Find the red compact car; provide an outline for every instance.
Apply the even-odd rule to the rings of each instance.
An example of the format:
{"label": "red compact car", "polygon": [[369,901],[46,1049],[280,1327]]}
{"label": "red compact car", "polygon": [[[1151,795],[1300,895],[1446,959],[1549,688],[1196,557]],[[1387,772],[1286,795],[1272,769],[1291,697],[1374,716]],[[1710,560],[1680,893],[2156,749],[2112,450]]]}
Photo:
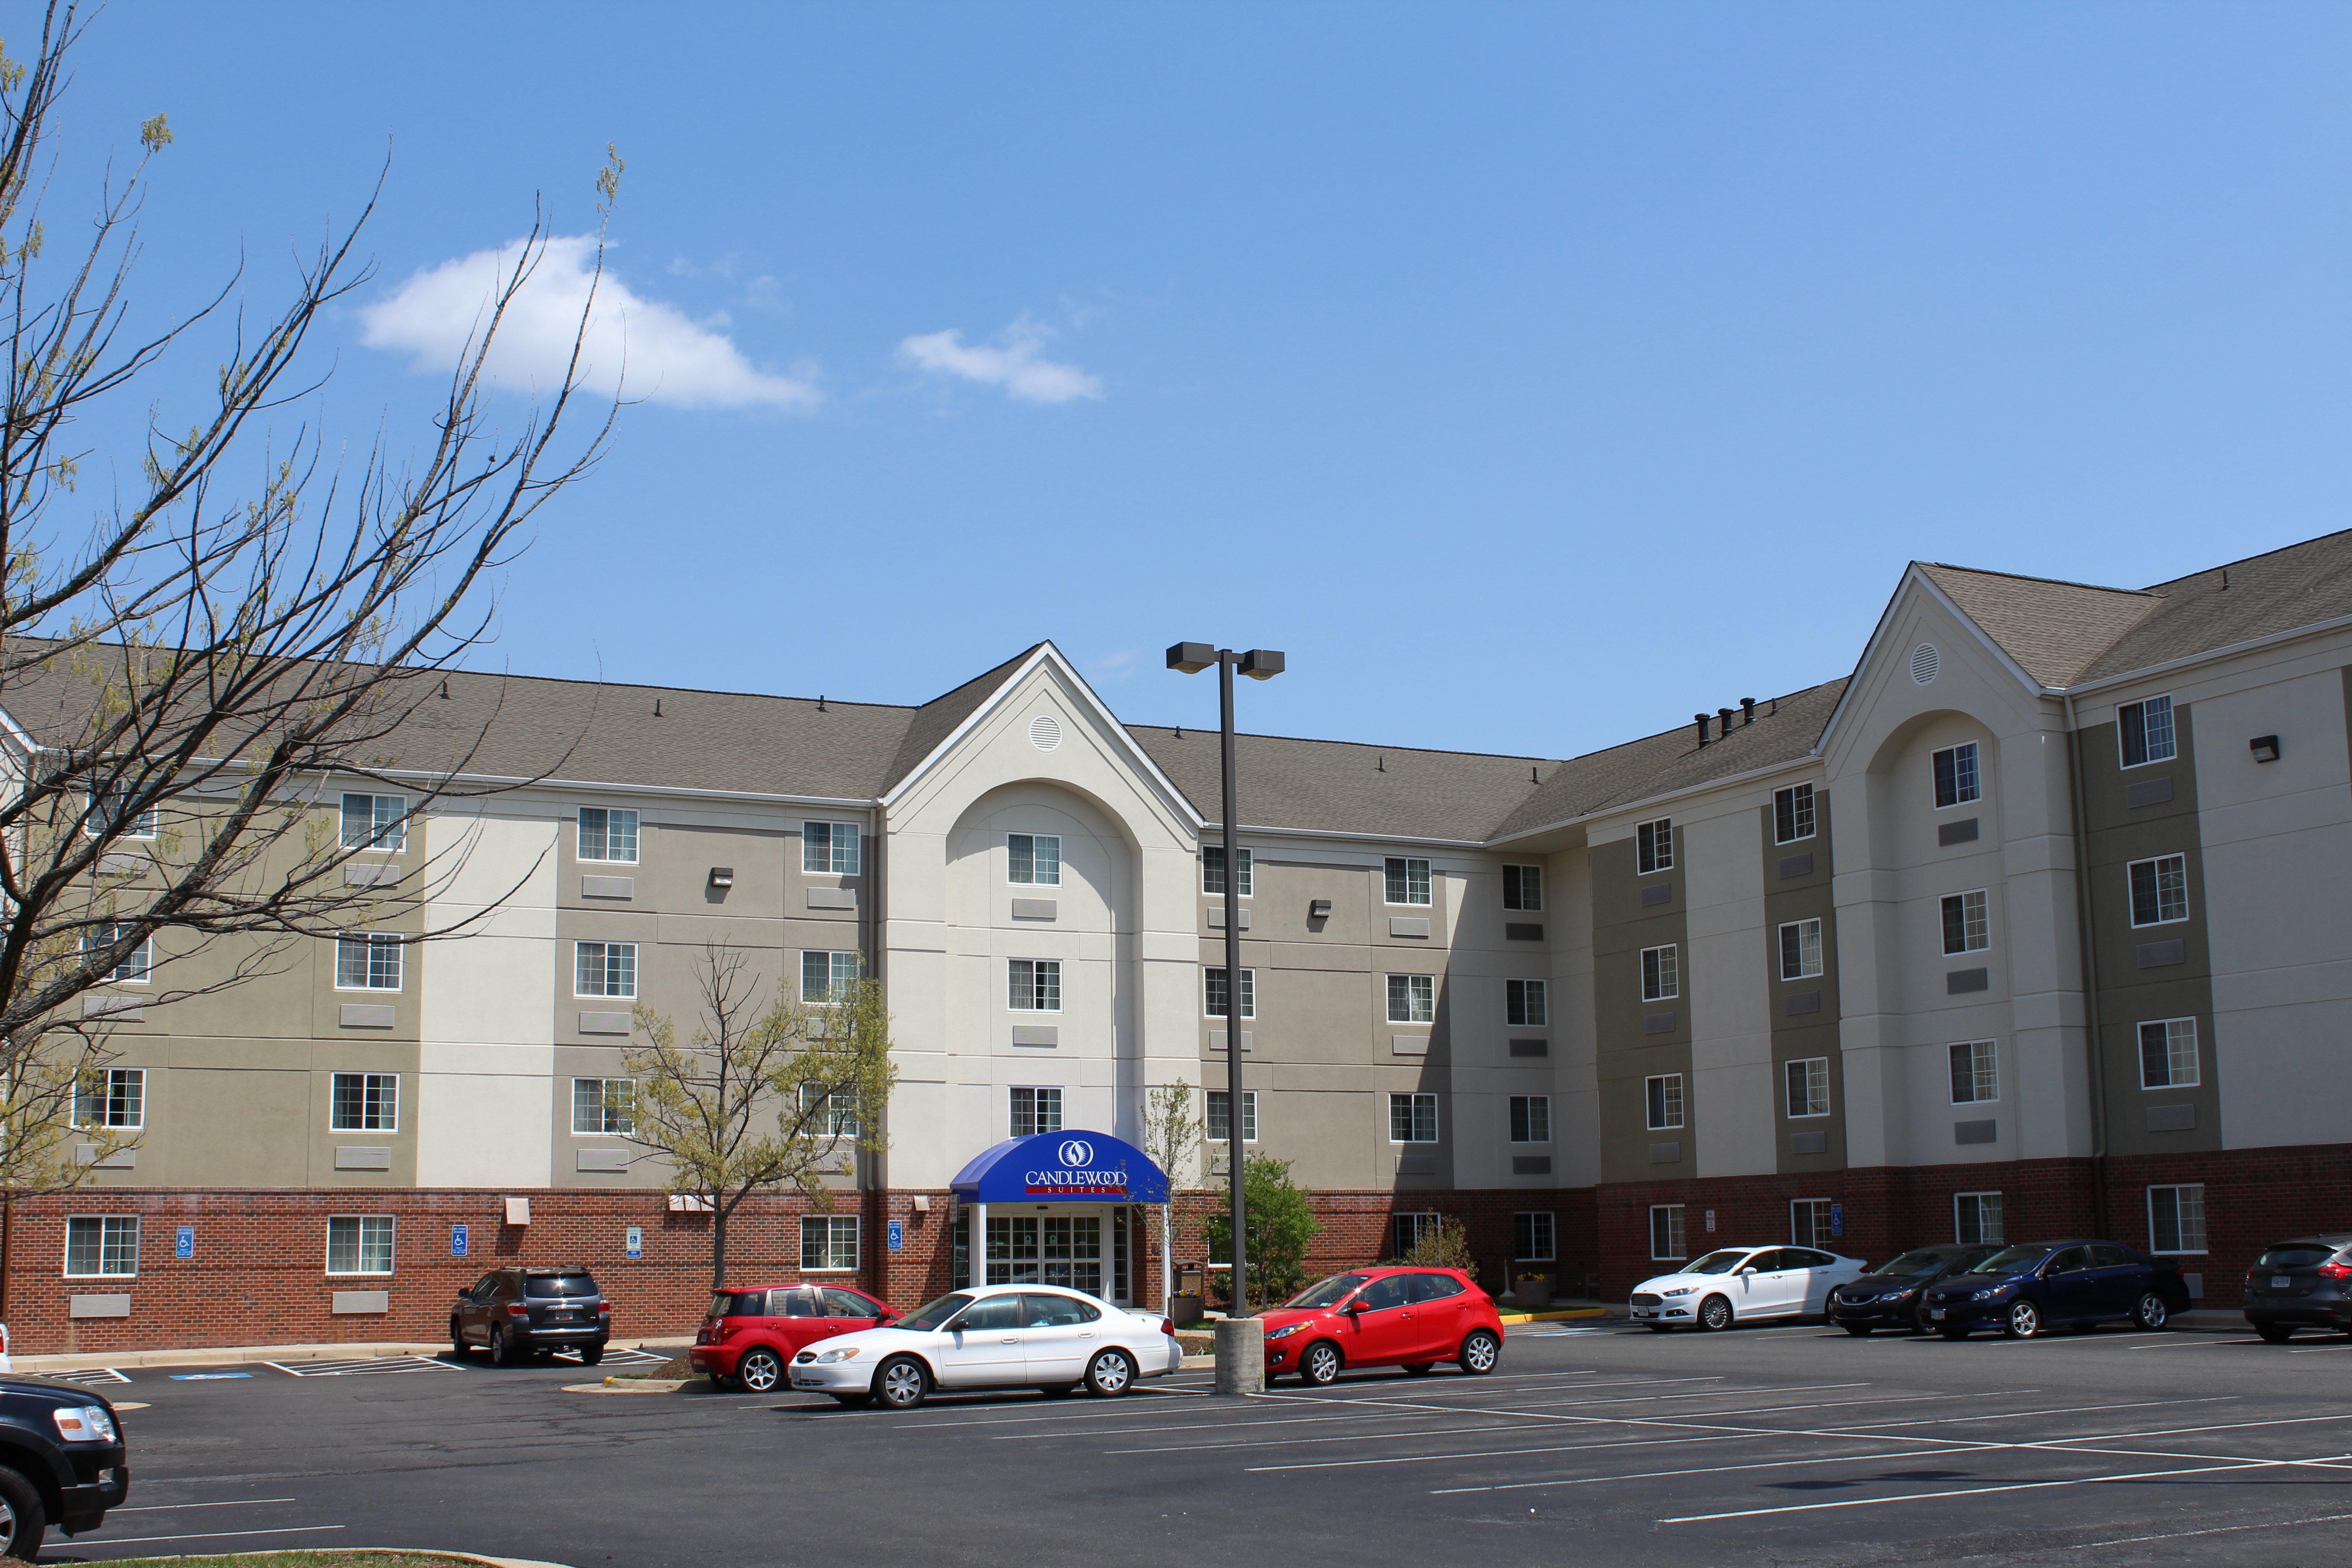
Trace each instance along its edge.
{"label": "red compact car", "polygon": [[877,1327],[896,1321],[898,1314],[886,1304],[858,1290],[836,1286],[801,1285],[754,1289],[733,1289],[716,1294],[689,1353],[690,1365],[709,1375],[714,1386],[766,1393],[782,1385],[793,1355],[814,1341]]}
{"label": "red compact car", "polygon": [[1352,1271],[1328,1278],[1260,1317],[1265,1328],[1265,1369],[1268,1379],[1293,1371],[1308,1385],[1329,1384],[1344,1368],[1396,1364],[1414,1375],[1427,1373],[1439,1361],[1454,1360],[1466,1374],[1482,1375],[1495,1370],[1504,1336],[1496,1302],[1461,1270],[1382,1267]]}

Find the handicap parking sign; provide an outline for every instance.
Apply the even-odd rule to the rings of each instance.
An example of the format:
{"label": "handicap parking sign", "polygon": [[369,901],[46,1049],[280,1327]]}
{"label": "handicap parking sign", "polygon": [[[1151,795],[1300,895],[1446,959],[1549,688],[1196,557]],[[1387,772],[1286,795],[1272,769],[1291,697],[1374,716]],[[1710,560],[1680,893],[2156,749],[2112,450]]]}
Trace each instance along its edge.
{"label": "handicap parking sign", "polygon": [[904,1237],[903,1222],[896,1219],[887,1222],[887,1250],[893,1253],[902,1251]]}
{"label": "handicap parking sign", "polygon": [[1831,1233],[1832,1237],[1843,1237],[1843,1205],[1839,1202],[1833,1202],[1831,1206]]}
{"label": "handicap parking sign", "polygon": [[453,1258],[462,1258],[467,1256],[469,1246],[469,1226],[462,1224],[452,1224],[450,1237],[450,1251]]}
{"label": "handicap parking sign", "polygon": [[626,1228],[625,1256],[630,1259],[641,1259],[643,1256],[643,1227],[638,1226],[631,1226]]}
{"label": "handicap parking sign", "polygon": [[191,1225],[177,1226],[174,1248],[174,1255],[177,1259],[185,1260],[193,1258],[194,1246],[194,1227]]}

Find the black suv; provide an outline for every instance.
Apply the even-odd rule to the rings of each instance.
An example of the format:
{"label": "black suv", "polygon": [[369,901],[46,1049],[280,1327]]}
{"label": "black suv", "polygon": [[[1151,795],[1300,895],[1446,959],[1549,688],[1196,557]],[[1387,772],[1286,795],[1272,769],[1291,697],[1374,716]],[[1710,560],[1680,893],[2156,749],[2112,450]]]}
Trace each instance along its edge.
{"label": "black suv", "polygon": [[611,1330],[611,1307],[588,1270],[581,1267],[541,1268],[512,1267],[491,1270],[457,1298],[448,1324],[455,1353],[462,1360],[477,1346],[487,1347],[494,1365],[512,1365],[528,1356],[565,1349],[577,1351],[583,1364],[600,1362]]}
{"label": "black suv", "polygon": [[2248,1275],[2242,1300],[2243,1315],[2263,1340],[2276,1343],[2289,1339],[2297,1326],[2352,1332],[2352,1233],[2332,1233],[2304,1237],[2271,1247],[2259,1257]]}
{"label": "black suv", "polygon": [[129,1484],[127,1452],[112,1405],[101,1395],[70,1383],[22,1374],[0,1373],[0,1540],[7,1558],[36,1561],[48,1523],[55,1522],[68,1535],[97,1529],[108,1510],[124,1502]]}

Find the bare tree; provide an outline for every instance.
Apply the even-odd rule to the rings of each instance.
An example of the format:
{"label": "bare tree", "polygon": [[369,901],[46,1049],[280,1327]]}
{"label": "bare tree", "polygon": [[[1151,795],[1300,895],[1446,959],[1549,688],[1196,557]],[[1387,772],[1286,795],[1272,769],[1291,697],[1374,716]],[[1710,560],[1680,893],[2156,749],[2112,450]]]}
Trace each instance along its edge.
{"label": "bare tree", "polygon": [[1192,1087],[1181,1077],[1168,1084],[1148,1089],[1141,1117],[1145,1153],[1158,1165],[1169,1182],[1171,1200],[1160,1205],[1161,1299],[1164,1305],[1173,1295],[1172,1234],[1172,1200],[1180,1170],[1191,1174],[1203,1131],[1202,1121],[1195,1109]]}
{"label": "bare tree", "polygon": [[635,1026],[648,1043],[626,1053],[625,1068],[635,1084],[633,1141],[668,1159],[671,1192],[698,1196],[710,1205],[712,1288],[725,1288],[729,1223],[753,1193],[794,1188],[822,1210],[831,1208],[834,1195],[826,1177],[853,1172],[855,1152],[886,1149],[882,1120],[898,1071],[890,1060],[889,1018],[880,983],[864,978],[839,986],[824,1004],[813,1005],[778,994],[762,1007],[744,953],[715,943],[706,945],[695,970],[699,1016],[692,1044],[680,1047],[672,1020],[641,1002],[635,1009]]}
{"label": "bare tree", "polygon": [[[257,318],[231,306],[243,269],[202,308],[151,331],[134,331],[130,300],[143,184],[173,135],[162,114],[144,123],[128,177],[106,176],[84,242],[53,263],[44,224],[71,54],[88,25],[53,0],[30,61],[0,58],[0,315],[8,341],[0,377],[0,1193],[70,1185],[84,1167],[68,1140],[77,1088],[108,1053],[104,984],[144,978],[146,1007],[223,989],[283,967],[317,940],[374,925],[401,945],[457,933],[423,925],[425,900],[456,871],[467,845],[434,846],[424,872],[395,883],[351,863],[455,799],[499,786],[467,781],[498,704],[462,706],[471,726],[418,713],[486,632],[495,607],[488,578],[526,543],[533,514],[593,461],[611,426],[609,407],[582,438],[557,440],[579,382],[581,333],[563,376],[507,432],[492,428],[483,409],[488,353],[545,247],[541,224],[501,272],[418,452],[397,456],[381,437],[351,471],[338,471],[310,428],[270,429],[269,417],[313,390],[311,331],[372,274],[354,248],[374,203],[297,263],[283,305]],[[157,374],[201,334],[217,342],[218,368],[192,418],[164,416]],[[84,447],[83,428],[115,428],[142,409],[145,433],[134,462]],[[337,822],[333,792],[374,784],[395,805]],[[615,156],[598,181],[607,216],[621,167]],[[477,920],[498,900],[467,895]]]}

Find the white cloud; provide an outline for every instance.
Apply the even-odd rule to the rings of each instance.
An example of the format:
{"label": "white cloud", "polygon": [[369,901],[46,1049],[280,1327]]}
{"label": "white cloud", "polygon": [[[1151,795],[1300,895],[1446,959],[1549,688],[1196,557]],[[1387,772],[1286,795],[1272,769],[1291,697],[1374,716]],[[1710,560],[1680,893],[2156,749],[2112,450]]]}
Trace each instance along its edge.
{"label": "white cloud", "polygon": [[1104,683],[1128,679],[1140,666],[1143,649],[1126,648],[1112,651],[1100,656],[1093,661],[1090,671],[1095,681]]}
{"label": "white cloud", "polygon": [[1041,358],[1041,351],[1050,332],[1024,317],[1015,321],[988,345],[966,345],[957,330],[909,336],[899,344],[899,355],[927,370],[1003,388],[1012,396],[1029,402],[1057,404],[1081,397],[1100,398],[1102,395],[1101,378],[1076,366]]}
{"label": "white cloud", "polygon": [[[669,304],[642,298],[608,272],[593,279],[594,239],[580,236],[549,238],[528,280],[509,304],[486,368],[493,383],[519,390],[551,391],[560,384],[594,284],[594,303],[582,351],[581,383],[602,394],[692,407],[774,406],[803,409],[821,402],[824,395],[804,366],[785,376],[757,370],[722,332],[725,316],[699,323]],[[415,273],[385,299],[362,309],[363,340],[371,347],[414,353],[416,369],[444,372],[456,368],[486,320],[492,292],[521,252],[521,241],[481,251]]]}

